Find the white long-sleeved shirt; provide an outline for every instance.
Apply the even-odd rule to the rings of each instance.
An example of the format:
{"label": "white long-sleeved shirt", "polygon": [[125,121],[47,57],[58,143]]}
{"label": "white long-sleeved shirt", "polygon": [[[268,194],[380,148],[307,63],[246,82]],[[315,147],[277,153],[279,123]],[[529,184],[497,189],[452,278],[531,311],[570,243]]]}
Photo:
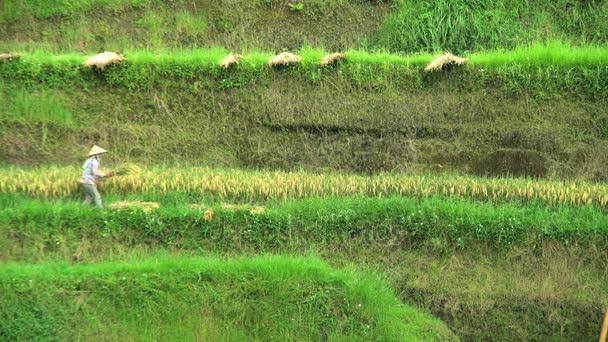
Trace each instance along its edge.
{"label": "white long-sleeved shirt", "polygon": [[88,184],[95,185],[98,178],[104,177],[105,173],[100,170],[100,163],[96,156],[94,156],[87,159],[83,165],[83,173],[80,182],[84,184]]}

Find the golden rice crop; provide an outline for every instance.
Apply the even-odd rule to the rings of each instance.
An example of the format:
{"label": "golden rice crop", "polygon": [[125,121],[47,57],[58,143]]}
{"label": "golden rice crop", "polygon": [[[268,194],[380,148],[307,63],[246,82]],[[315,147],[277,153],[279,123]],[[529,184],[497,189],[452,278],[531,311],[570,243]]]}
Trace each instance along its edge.
{"label": "golden rice crop", "polygon": [[[251,203],[274,199],[284,200],[311,197],[361,195],[374,196],[401,195],[426,197],[435,195],[468,197],[493,201],[508,200],[541,201],[551,204],[584,205],[596,205],[608,208],[608,184],[578,181],[563,181],[516,178],[489,178],[455,175],[430,175],[382,174],[371,176],[338,173],[320,174],[303,172],[229,170],[201,167],[166,168],[145,169],[115,177],[101,180],[99,184],[100,191],[124,194],[140,192],[162,194],[172,192],[196,193],[217,200],[230,202],[235,199],[242,203]],[[26,170],[11,167],[2,169],[0,173],[0,193],[20,193],[43,198],[56,198],[79,195],[81,190],[78,181],[80,170],[74,167],[44,167]]]}
{"label": "golden rice crop", "polygon": [[191,204],[187,206],[193,209],[199,209],[203,214],[203,216],[204,220],[208,222],[212,220],[214,213],[213,209],[199,204]]}

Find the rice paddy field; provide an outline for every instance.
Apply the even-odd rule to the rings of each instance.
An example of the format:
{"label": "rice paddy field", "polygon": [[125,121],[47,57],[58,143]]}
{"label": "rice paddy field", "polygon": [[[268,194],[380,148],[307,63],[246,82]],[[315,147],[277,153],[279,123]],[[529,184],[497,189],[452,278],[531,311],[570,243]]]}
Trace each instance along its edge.
{"label": "rice paddy field", "polygon": [[[521,340],[592,341],[600,336],[608,304],[608,95],[607,3],[603,1],[385,1],[181,0],[0,1],[0,341],[438,341]],[[114,175],[98,181],[104,209],[82,204],[81,166],[93,144],[107,149],[100,166]]]}

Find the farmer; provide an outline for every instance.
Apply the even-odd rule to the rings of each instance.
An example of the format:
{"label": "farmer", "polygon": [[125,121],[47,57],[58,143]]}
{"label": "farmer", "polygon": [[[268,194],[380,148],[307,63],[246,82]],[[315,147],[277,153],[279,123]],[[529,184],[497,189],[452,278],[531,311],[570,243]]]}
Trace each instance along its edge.
{"label": "farmer", "polygon": [[97,208],[103,208],[101,198],[96,186],[97,179],[103,177],[111,177],[113,172],[105,172],[100,170],[100,158],[101,154],[108,152],[95,144],[88,154],[88,158],[83,165],[83,173],[80,182],[83,186],[84,200],[83,204],[89,205],[93,199]]}

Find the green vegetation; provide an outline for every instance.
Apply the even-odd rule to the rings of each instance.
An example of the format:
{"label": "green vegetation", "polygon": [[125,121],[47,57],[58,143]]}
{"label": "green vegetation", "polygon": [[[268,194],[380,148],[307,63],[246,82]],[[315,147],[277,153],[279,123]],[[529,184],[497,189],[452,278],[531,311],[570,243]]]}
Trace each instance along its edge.
{"label": "green vegetation", "polygon": [[455,250],[445,253],[438,253],[437,247],[427,248],[417,246],[406,248],[388,243],[365,247],[358,245],[343,246],[346,252],[330,251],[323,255],[329,259],[335,259],[337,255],[344,255],[348,262],[367,265],[372,263],[387,274],[405,302],[428,310],[446,322],[450,328],[463,340],[533,340],[539,337],[551,340],[596,340],[608,299],[605,284],[607,279],[606,256],[584,257],[589,249],[552,243],[545,244],[542,251],[532,251],[521,247],[499,253],[483,248],[468,250]]}
{"label": "green vegetation", "polygon": [[71,0],[41,0],[23,1],[7,0],[3,2],[2,13],[0,16],[0,22],[7,21],[11,21],[28,17],[49,17],[55,15],[62,15],[83,11],[89,11],[93,9],[98,9],[107,8],[115,10],[121,9],[127,6],[140,6],[145,2],[151,2],[144,0],[79,0],[75,1]]}
{"label": "green vegetation", "polygon": [[[249,210],[255,206],[224,206],[218,203],[189,209],[187,193],[162,196],[161,208],[147,212],[135,209],[98,210],[81,206],[71,200],[55,201],[39,201],[17,196],[3,196],[0,228],[1,260],[7,262],[97,262],[110,258],[121,260],[153,255],[158,250],[168,250],[171,254],[204,255],[210,253],[231,256],[272,253],[305,254],[313,253],[341,267],[352,267],[354,262],[359,271],[380,270],[385,273],[403,301],[424,308],[443,319],[463,339],[550,336],[557,339],[591,339],[596,337],[596,326],[608,296],[604,285],[606,280],[606,216],[592,208],[548,208],[541,205],[495,205],[459,199],[357,198],[312,199],[265,205],[265,210],[255,213]],[[219,320],[212,320],[211,332],[230,325]],[[135,193],[125,198],[151,200],[156,197]],[[202,207],[210,208],[215,212],[209,221],[205,220]],[[114,196],[104,196],[106,206],[121,198]],[[157,311],[151,307],[147,313],[153,323]],[[119,330],[128,326],[118,321]],[[163,327],[171,332],[171,324]]]}
{"label": "green vegetation", "polygon": [[548,0],[536,1],[502,0],[497,1],[435,0],[430,1],[398,0],[395,3],[396,10],[388,15],[378,35],[376,46],[397,52],[440,51],[446,49],[456,53],[489,49],[508,49],[527,44],[555,40],[566,41],[577,44],[604,44],[608,38],[608,25],[604,19],[608,14],[608,7],[604,1],[556,1]]}
{"label": "green vegetation", "polygon": [[40,92],[34,93],[20,89],[3,88],[7,91],[0,93],[0,107],[4,109],[2,119],[8,121],[19,121],[23,123],[49,123],[61,125],[74,125],[74,118],[72,112],[69,108],[66,108],[65,101],[62,97],[56,95],[55,91],[47,91],[41,90]]}
{"label": "green vegetation", "polygon": [[233,261],[166,256],[118,262],[78,265],[45,263],[33,265],[8,265],[0,270],[0,338],[7,340],[37,339],[46,340],[103,339],[141,340],[156,339],[219,339],[233,341],[268,339],[317,340],[324,339],[331,341],[381,339],[392,340],[457,340],[440,321],[399,303],[389,288],[379,278],[332,269],[316,258],[273,257],[241,258]]}
{"label": "green vegetation", "polygon": [[[608,48],[608,2],[592,0],[493,1],[445,0],[413,1],[172,0],[28,1],[0,0],[0,340],[178,339],[193,340],[595,340],[608,300],[608,215]],[[80,205],[79,167],[93,143],[108,149],[102,168],[121,172],[99,184],[106,210]],[[83,61],[102,50],[120,52],[127,60],[103,69],[84,67]],[[447,65],[432,73],[423,68],[444,49],[467,59],[463,66]],[[282,51],[301,55],[301,64],[269,67],[268,60]],[[224,70],[219,63],[230,52],[243,55],[238,64]],[[329,66],[320,66],[321,57],[337,51],[344,57]]]}
{"label": "green vegetation", "polygon": [[[586,67],[590,68],[604,66],[608,61],[608,48],[597,46],[576,46],[558,41],[553,41],[542,44],[533,44],[512,49],[488,50],[462,55],[468,58],[475,68],[498,68],[514,64],[529,67],[553,66],[558,67]],[[208,49],[145,51],[147,50],[128,50],[124,53],[131,64],[148,64],[160,67],[165,65],[174,66],[178,65],[189,66],[212,67],[219,68],[219,63],[229,52],[223,48],[209,48]],[[363,66],[367,64],[400,67],[414,66],[422,67],[430,62],[434,58],[430,53],[405,55],[393,54],[385,52],[369,52],[362,50],[348,50],[344,53],[345,63]],[[76,68],[90,56],[80,53],[76,53],[56,55],[44,50],[36,50],[22,55],[21,61],[34,64],[70,64]],[[293,52],[300,54],[302,58],[302,69],[319,68],[319,60],[329,52],[324,49],[305,47]],[[270,52],[254,52],[244,54],[244,58],[239,63],[239,72],[249,68],[255,69],[265,65],[272,56]],[[20,65],[10,65],[12,69]]]}
{"label": "green vegetation", "polygon": [[[506,52],[472,54],[468,65],[442,73],[427,74],[422,68],[431,55],[403,56],[347,50],[345,59],[332,67],[319,67],[318,62],[325,50],[301,48],[302,65],[274,69],[265,65],[271,53],[258,52],[249,54],[235,67],[224,71],[218,64],[228,51],[220,48],[159,54],[142,51],[131,52],[124,63],[101,71],[82,67],[83,54],[45,55],[42,51],[0,64],[0,74],[12,85],[4,84],[3,98],[10,98],[16,86],[32,93],[50,93],[62,99],[78,120],[74,127],[30,127],[13,123],[0,139],[12,147],[0,152],[0,161],[26,164],[52,154],[57,163],[77,163],[86,140],[111,145],[110,137],[131,144],[111,146],[116,157],[123,160],[152,163],[163,161],[201,165],[325,170],[329,169],[361,172],[427,170],[449,170],[486,175],[517,175],[602,180],[608,177],[604,166],[608,154],[606,96],[608,92],[605,48],[575,48],[566,44],[554,43],[547,46],[537,45]],[[9,101],[9,112],[19,112],[25,105]],[[44,117],[45,112],[30,116]]]}
{"label": "green vegetation", "polygon": [[[53,1],[24,1],[6,0],[0,20],[8,25],[0,31],[2,37],[14,37],[18,39],[4,38],[2,43],[10,50],[29,50],[36,46],[46,46],[56,52],[68,50],[92,51],[103,49],[123,50],[137,48],[162,49],[167,46],[176,47],[219,46],[240,50],[269,48],[277,50],[307,45],[337,49],[367,48],[409,53],[416,52],[434,52],[446,49],[456,53],[489,49],[511,49],[518,46],[557,40],[578,44],[603,45],[607,40],[608,25],[604,19],[608,13],[608,5],[602,1],[523,1],[507,0],[483,2],[436,0],[422,2],[413,0],[377,1],[333,1],[315,0],[304,3],[270,0],[192,1],[179,0],[168,2],[155,0]],[[54,16],[67,16],[68,22],[56,22]],[[31,16],[37,18],[35,22],[27,21]]]}
{"label": "green vegetation", "polygon": [[[183,0],[163,1],[159,0],[53,1],[38,1],[26,2],[6,0],[0,18],[0,50],[19,51],[24,52],[42,48],[57,53],[72,51],[126,50],[145,49],[157,50],[217,46],[235,50],[275,50],[292,49],[307,45],[342,50],[365,45],[366,38],[378,29],[391,6],[381,3],[375,5],[368,1],[339,1],[311,0],[300,10],[292,10],[287,0],[231,0],[223,1]],[[58,16],[65,20],[57,20]]]}
{"label": "green vegetation", "polygon": [[[269,248],[294,245],[348,243],[350,239],[361,238],[371,244],[389,241],[406,246],[435,246],[439,252],[482,246],[489,246],[498,250],[516,247],[541,251],[546,241],[588,248],[590,253],[604,250],[608,244],[608,219],[600,209],[568,207],[548,208],[536,203],[495,205],[490,203],[479,203],[459,198],[441,198],[417,199],[400,197],[380,198],[342,198],[312,199],[289,202],[263,208],[258,213],[247,206],[243,208],[225,208],[220,204],[190,203],[191,207],[173,202],[188,201],[187,195],[166,194],[160,208],[149,211],[135,208],[102,211],[84,207],[72,202],[53,202],[7,198],[1,200],[8,207],[1,210],[0,226],[5,246],[3,259],[30,260],[40,253],[62,253],[67,256],[80,249],[79,238],[85,236],[93,241],[109,239],[108,245],[97,244],[94,248],[104,253],[113,249],[112,244],[120,244],[130,248],[138,245],[157,244],[165,248],[190,249],[216,249],[220,252],[245,246],[249,249],[265,251]],[[142,199],[150,201],[155,197],[139,194],[129,200]],[[106,196],[106,203],[115,202],[117,197]],[[27,239],[23,240],[23,228],[27,231]],[[210,208],[211,216],[203,215]]]}

